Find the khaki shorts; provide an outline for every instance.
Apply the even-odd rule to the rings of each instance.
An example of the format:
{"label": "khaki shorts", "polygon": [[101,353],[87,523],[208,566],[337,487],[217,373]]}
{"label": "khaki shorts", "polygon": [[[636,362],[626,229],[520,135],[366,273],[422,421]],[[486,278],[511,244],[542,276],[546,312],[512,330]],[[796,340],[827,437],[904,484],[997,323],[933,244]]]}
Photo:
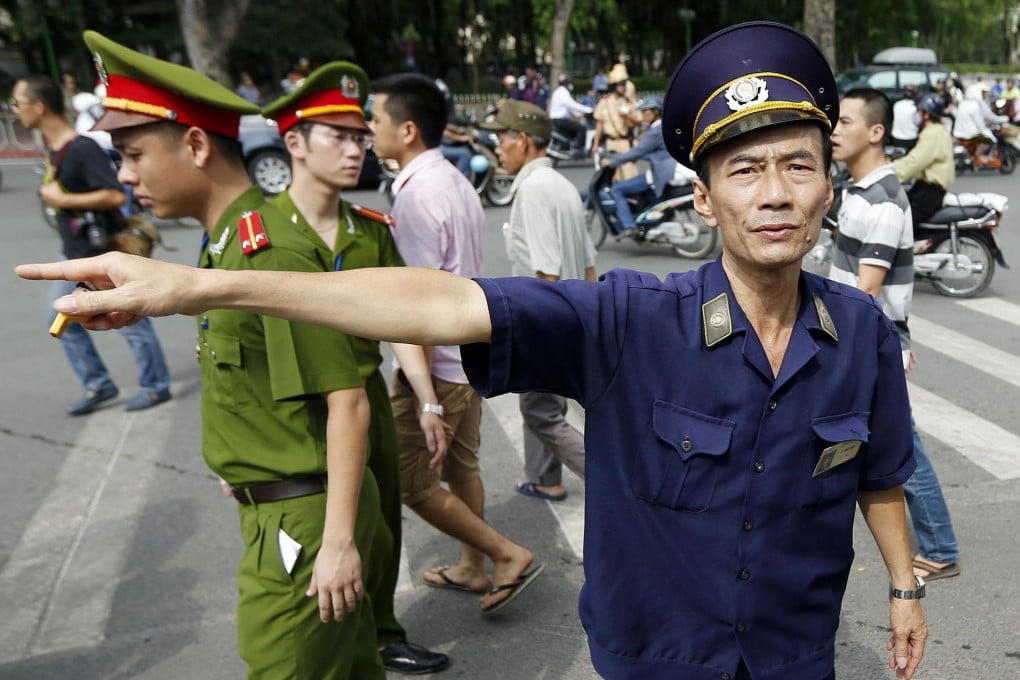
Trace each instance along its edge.
{"label": "khaki shorts", "polygon": [[402,491],[402,500],[406,505],[413,506],[423,502],[438,490],[440,481],[457,484],[472,481],[480,476],[478,454],[480,446],[481,397],[470,385],[447,382],[433,376],[433,384],[440,403],[444,408],[444,421],[454,429],[448,452],[442,465],[437,469],[429,469],[429,461],[434,455],[428,451],[425,438],[420,428],[418,406],[413,390],[394,376],[391,399],[400,449],[400,472]]}

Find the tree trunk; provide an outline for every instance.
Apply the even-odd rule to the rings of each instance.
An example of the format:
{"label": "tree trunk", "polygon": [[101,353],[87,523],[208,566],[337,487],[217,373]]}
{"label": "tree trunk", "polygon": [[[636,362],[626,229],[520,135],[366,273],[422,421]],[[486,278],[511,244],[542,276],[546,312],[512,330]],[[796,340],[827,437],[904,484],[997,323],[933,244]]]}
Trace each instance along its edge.
{"label": "tree trunk", "polygon": [[555,0],[555,4],[550,41],[552,64],[548,80],[551,87],[555,87],[560,74],[567,73],[566,62],[566,43],[570,19],[576,0]]}
{"label": "tree trunk", "polygon": [[829,63],[830,67],[834,69],[836,64],[835,53],[835,10],[836,0],[804,0],[804,32],[816,42]]}
{"label": "tree trunk", "polygon": [[[191,67],[231,89],[234,83],[228,64],[228,54],[230,46],[236,37],[243,19],[252,0],[221,0],[210,2],[206,0],[177,0],[181,29]],[[218,8],[218,12],[211,12],[211,5]]]}

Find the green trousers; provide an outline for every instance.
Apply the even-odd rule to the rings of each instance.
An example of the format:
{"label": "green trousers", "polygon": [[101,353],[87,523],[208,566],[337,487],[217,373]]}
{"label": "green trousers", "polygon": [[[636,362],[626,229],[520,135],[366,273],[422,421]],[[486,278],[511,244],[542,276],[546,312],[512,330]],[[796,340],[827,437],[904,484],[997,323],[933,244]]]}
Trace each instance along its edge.
{"label": "green trousers", "polygon": [[[372,605],[364,599],[355,612],[347,614],[341,622],[322,623],[319,618],[318,598],[306,596],[323,531],[325,515],[325,493],[297,498],[255,505],[239,506],[240,523],[245,550],[238,568],[238,647],[240,655],[249,667],[249,679],[257,680],[385,680],[385,673],[378,653]],[[366,471],[359,504],[355,540],[364,557],[366,546],[371,546],[379,516],[377,487],[371,473]],[[281,529],[302,546],[291,574],[286,572],[278,544]],[[363,574],[368,572],[362,557]]]}
{"label": "green trousers", "polygon": [[405,639],[406,633],[394,615],[394,594],[399,572],[402,537],[402,515],[399,448],[388,389],[385,380],[377,369],[367,380],[365,389],[371,406],[371,420],[369,432],[368,467],[373,474],[378,486],[382,521],[376,528],[373,541],[367,555],[362,555],[366,580],[366,589],[372,600],[378,644],[382,647],[394,641]]}

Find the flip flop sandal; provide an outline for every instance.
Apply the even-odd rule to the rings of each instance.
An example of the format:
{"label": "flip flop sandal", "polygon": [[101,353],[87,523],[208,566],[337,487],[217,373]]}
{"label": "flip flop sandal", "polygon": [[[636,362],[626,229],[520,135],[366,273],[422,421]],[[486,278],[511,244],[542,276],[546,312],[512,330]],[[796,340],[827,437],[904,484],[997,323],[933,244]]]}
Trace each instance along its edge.
{"label": "flip flop sandal", "polygon": [[516,485],[516,491],[524,495],[552,502],[559,502],[567,499],[567,493],[565,492],[559,495],[550,494],[541,490],[536,483],[528,482],[521,482]]}
{"label": "flip flop sandal", "polygon": [[501,609],[510,603],[514,599],[541,574],[545,566],[543,563],[527,571],[523,572],[518,579],[510,583],[494,586],[488,590],[487,594],[491,595],[504,591],[509,591],[509,596],[486,608],[481,609],[482,615],[489,615]]}
{"label": "flip flop sandal", "polygon": [[440,568],[436,568],[426,573],[431,573],[435,574],[441,578],[444,583],[438,583],[430,581],[423,575],[422,580],[425,585],[431,587],[439,589],[449,589],[480,594],[484,594],[488,592],[488,588],[484,588],[476,590],[455,581],[446,574],[450,567],[444,567]]}
{"label": "flip flop sandal", "polygon": [[927,573],[923,578],[926,582],[958,576],[962,572],[957,562],[949,563],[942,567],[937,566],[924,558],[917,557],[913,559],[912,566]]}

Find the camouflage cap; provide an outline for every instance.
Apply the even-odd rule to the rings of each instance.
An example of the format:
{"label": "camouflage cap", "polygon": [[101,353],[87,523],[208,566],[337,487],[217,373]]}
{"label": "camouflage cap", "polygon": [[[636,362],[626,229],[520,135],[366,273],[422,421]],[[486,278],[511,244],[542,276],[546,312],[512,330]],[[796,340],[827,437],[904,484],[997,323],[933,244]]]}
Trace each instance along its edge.
{"label": "camouflage cap", "polygon": [[262,115],[276,121],[282,134],[302,120],[309,120],[335,126],[370,131],[366,123],[363,109],[369,90],[369,80],[363,69],[352,63],[344,61],[334,61],[321,66],[307,76],[294,91],[266,105],[262,110]]}
{"label": "camouflage cap", "polygon": [[94,58],[99,78],[107,91],[102,102],[106,112],[92,129],[110,130],[147,124],[160,121],[170,121],[236,139],[239,133],[239,122],[242,115],[260,113],[258,108],[210,78],[190,68],[158,59],[132,50],[92,30],[84,32],[83,37]]}

